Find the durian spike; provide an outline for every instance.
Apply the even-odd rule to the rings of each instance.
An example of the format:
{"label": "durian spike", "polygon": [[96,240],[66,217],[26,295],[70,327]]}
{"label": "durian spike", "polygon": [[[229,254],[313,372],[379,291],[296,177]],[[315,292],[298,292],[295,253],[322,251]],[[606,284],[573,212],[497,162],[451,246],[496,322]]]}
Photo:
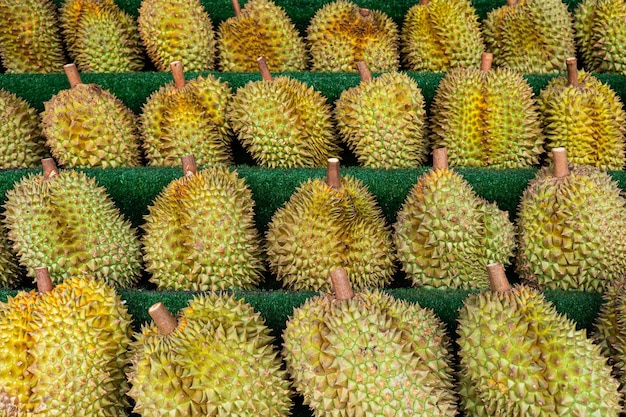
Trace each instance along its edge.
{"label": "durian spike", "polygon": [[506,277],[505,271],[503,265],[499,263],[492,263],[487,265],[487,271],[490,283],[490,287],[492,292],[497,292],[502,293],[510,291],[512,289]]}
{"label": "durian spike", "polygon": [[337,189],[341,189],[340,164],[338,158],[329,158],[327,165],[327,173],[326,184],[331,187]]}
{"label": "durian spike", "polygon": [[359,14],[364,18],[368,18],[366,17],[370,16],[371,12],[369,9],[365,8],[359,8]]}
{"label": "durian spike", "polygon": [[238,0],[231,0],[231,1],[234,11],[236,17],[239,17],[241,13],[241,8]]}
{"label": "durian spike", "polygon": [[64,70],[69,82],[71,87],[73,87],[77,85],[82,83],[79,72],[78,71],[74,63],[64,64]]}
{"label": "durian spike", "polygon": [[272,77],[267,64],[265,57],[261,56],[261,57],[257,58],[257,63],[263,80],[266,81],[272,81]]}
{"label": "durian spike", "polygon": [[576,58],[571,57],[566,59],[567,72],[568,76],[568,80],[569,84],[575,87],[579,85],[578,79],[577,62]]}
{"label": "durian spike", "polygon": [[370,71],[365,61],[359,61],[356,65],[362,82],[367,82],[372,81],[372,76]]}
{"label": "durian spike", "polygon": [[488,52],[483,52],[481,56],[481,61],[480,70],[484,72],[488,72],[491,69],[493,60],[493,54]]}
{"label": "durian spike", "polygon": [[148,312],[157,326],[161,335],[166,336],[173,332],[177,328],[178,324],[177,320],[167,309],[163,303],[159,302],[149,308]]}
{"label": "durian spike", "polygon": [[193,176],[193,175],[197,174],[197,167],[195,159],[193,155],[186,155],[182,157],[181,156],[181,160],[183,172],[185,177]]}
{"label": "durian spike", "polygon": [[55,162],[53,158],[45,158],[41,160],[43,170],[43,174],[44,180],[47,180],[57,175],[58,175],[58,169]]}
{"label": "durian spike", "polygon": [[48,268],[45,266],[35,268],[35,276],[37,287],[39,294],[43,294],[48,292],[53,289],[53,285],[50,277]]}
{"label": "durian spike", "polygon": [[352,290],[351,285],[346,272],[344,268],[338,268],[330,272],[331,281],[333,289],[335,293],[335,299],[340,300],[348,300],[354,297],[354,293]]}
{"label": "durian spike", "polygon": [[434,150],[433,153],[433,169],[448,169],[448,167],[447,148],[443,147],[445,148],[439,148]]}
{"label": "durian spike", "polygon": [[182,89],[185,85],[185,80],[183,68],[182,63],[181,61],[175,61],[170,64],[175,84],[176,89]]}
{"label": "durian spike", "polygon": [[562,147],[552,148],[553,162],[554,164],[553,169],[553,176],[557,178],[563,177],[569,175],[569,169],[568,165],[566,149]]}

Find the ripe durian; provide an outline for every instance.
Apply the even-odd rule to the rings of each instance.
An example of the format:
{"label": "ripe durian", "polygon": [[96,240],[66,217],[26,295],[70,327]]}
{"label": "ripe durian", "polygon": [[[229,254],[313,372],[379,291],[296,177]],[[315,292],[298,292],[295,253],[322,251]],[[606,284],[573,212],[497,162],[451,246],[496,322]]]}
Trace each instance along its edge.
{"label": "ripe durian", "polygon": [[264,56],[271,64],[273,72],[304,71],[307,65],[307,53],[305,44],[300,34],[283,9],[270,0],[249,0],[241,11],[238,0],[233,0],[233,5],[235,9],[235,16],[220,23],[218,30],[218,38],[217,45],[220,71],[252,72],[257,70],[257,66],[254,60],[260,56]]}
{"label": "ripe durian", "polygon": [[425,105],[421,90],[415,81],[405,74],[397,72],[385,73],[373,80],[365,62],[361,61],[358,65],[362,80],[360,85],[343,91],[335,105],[335,118],[339,132],[350,148],[356,155],[361,165],[372,168],[411,168],[424,163],[427,157],[428,144],[425,131]]}
{"label": "ripe durian", "polygon": [[616,182],[606,173],[589,166],[568,166],[564,148],[556,148],[552,151],[554,158],[553,170],[547,167],[541,169],[529,183],[520,200],[517,217],[518,245],[516,268],[520,278],[538,284],[541,288],[603,292],[608,284],[626,273],[626,202]]}
{"label": "ripe durian", "polygon": [[450,166],[470,166],[500,168],[515,168],[530,167],[539,164],[539,158],[543,151],[543,139],[540,122],[540,114],[533,96],[532,88],[520,73],[504,68],[491,69],[492,54],[485,52],[482,56],[481,69],[469,68],[456,68],[449,71],[439,84],[431,108],[431,137],[434,148],[444,147],[448,149]]}
{"label": "ripe durian", "polygon": [[603,170],[621,170],[626,161],[625,149],[626,115],[619,97],[610,87],[584,71],[577,72],[575,58],[568,58],[567,63],[568,76],[553,78],[541,92],[538,99],[546,142],[546,150],[563,146],[567,150],[569,159],[572,163],[593,166]]}
{"label": "ripe durian", "polygon": [[421,176],[409,193],[397,215],[397,220],[394,226],[394,243],[403,269],[414,286],[458,288],[484,288],[489,285],[483,272],[488,263],[493,262],[509,263],[514,251],[515,241],[514,227],[508,217],[508,213],[500,210],[495,203],[490,203],[475,194],[470,185],[456,172],[448,168],[444,149],[437,149],[434,154],[434,162],[433,169]]}
{"label": "ripe durian", "polygon": [[63,47],[58,29],[56,7],[51,0],[0,0],[0,21],[2,25],[0,32],[0,58],[7,73],[39,73],[60,72],[64,63]]}
{"label": "ripe durian", "polygon": [[51,158],[44,162],[44,173],[25,175],[6,195],[4,222],[10,239],[22,265],[26,267],[28,276],[35,278],[35,268],[41,265],[47,265],[54,284],[59,283],[71,277],[85,275],[103,281],[111,286],[125,288],[134,284],[138,279],[141,264],[140,243],[129,222],[124,220],[103,187],[98,186],[94,179],[81,172],[70,170],[58,172]]}
{"label": "ripe durian", "polygon": [[47,140],[46,144],[50,147],[52,155],[61,166],[69,168],[80,167],[96,167],[107,168],[125,166],[134,166],[139,164],[139,138],[136,117],[121,101],[107,90],[96,84],[83,84],[74,64],[64,66],[72,88],[60,91],[44,104],[44,111],[42,115],[42,131]]}
{"label": "ripe durian", "polygon": [[146,271],[152,274],[150,281],[156,283],[159,289],[205,291],[238,288],[252,289],[260,282],[265,268],[261,258],[262,252],[260,239],[254,225],[254,201],[250,190],[243,179],[239,178],[236,171],[231,172],[225,167],[211,167],[198,172],[192,156],[183,157],[183,177],[170,183],[148,208],[149,213],[145,218],[143,242],[145,267]]}
{"label": "ripe durian", "polygon": [[22,272],[18,264],[17,258],[12,249],[11,248],[11,244],[6,235],[6,231],[3,227],[0,231],[0,288],[12,288],[17,287],[21,280]]}
{"label": "ripe durian", "polygon": [[176,61],[171,64],[174,81],[162,87],[151,95],[143,106],[139,125],[142,137],[142,144],[149,165],[161,166],[178,164],[182,156],[189,154],[195,155],[198,164],[203,166],[232,165],[230,145],[231,139],[229,122],[226,116],[232,92],[228,84],[210,74],[205,77],[200,76],[186,83],[180,61]]}
{"label": "ripe durian", "polygon": [[407,69],[417,71],[448,71],[452,68],[459,67],[478,67],[480,63],[480,57],[484,49],[477,12],[469,0],[422,0],[409,9],[405,16],[401,34],[402,52]]}
{"label": "ripe durian", "polygon": [[336,294],[323,294],[310,298],[293,312],[283,333],[283,355],[295,388],[303,397],[316,416],[429,416],[452,417],[456,415],[457,407],[453,387],[450,342],[442,322],[429,310],[422,308],[417,304],[398,300],[378,290],[366,290],[356,294],[352,293],[345,270],[340,269],[330,272]]}
{"label": "ripe durian", "polygon": [[341,267],[345,268],[353,279],[352,285],[355,289],[382,288],[391,281],[395,269],[393,248],[390,229],[385,222],[384,217],[373,196],[361,181],[349,176],[341,178],[339,174],[339,160],[331,158],[328,162],[327,179],[311,179],[301,184],[284,206],[275,212],[268,226],[267,239],[267,254],[271,271],[289,289],[321,291],[329,289],[328,275],[331,270]]}
{"label": "ripe durian", "polygon": [[340,149],[334,134],[330,107],[323,96],[317,91],[298,80],[283,75],[273,79],[263,58],[258,58],[258,62],[263,77],[262,81],[251,81],[238,89],[233,97],[228,114],[233,129],[243,146],[260,166],[271,168],[320,167],[326,163],[327,158],[338,156]]}
{"label": "ripe durian", "polygon": [[461,370],[460,383],[461,403],[467,417],[509,416],[514,417],[541,416],[549,417],[566,416],[589,416],[618,417],[622,411],[618,383],[611,375],[611,370],[599,347],[588,339],[584,330],[577,330],[574,322],[558,312],[538,290],[525,286],[509,286],[502,265],[493,264],[489,266],[492,290],[469,295],[459,313],[458,325],[460,366]]}
{"label": "ripe durian", "polygon": [[562,0],[507,0],[507,5],[490,11],[483,23],[483,35],[487,50],[492,52],[494,56],[494,65],[515,70],[525,74],[559,72],[563,61],[575,53],[573,24],[571,15]]}
{"label": "ripe durian", "polygon": [[231,296],[210,293],[193,296],[188,306],[178,313],[178,320],[170,314],[162,303],[155,304],[148,310],[155,322],[143,326],[132,345],[132,365],[128,376],[132,387],[128,395],[135,400],[134,412],[144,417],[168,416],[173,417],[214,416],[267,417],[287,416],[292,405],[290,385],[277,350],[272,344],[273,338],[262,317],[248,304]]}
{"label": "ripe durian", "polygon": [[389,16],[379,11],[360,8],[349,0],[337,0],[326,4],[314,14],[307,29],[307,42],[311,56],[311,71],[340,72],[354,72],[358,62],[365,61],[372,71],[379,72],[396,71],[399,67],[399,35],[397,26]]}
{"label": "ripe durian", "polygon": [[187,71],[210,71],[214,69],[216,50],[215,35],[210,17],[199,0],[143,0],[138,10],[139,14],[137,21],[140,35],[149,57],[159,71],[167,71],[171,62],[180,60]]}

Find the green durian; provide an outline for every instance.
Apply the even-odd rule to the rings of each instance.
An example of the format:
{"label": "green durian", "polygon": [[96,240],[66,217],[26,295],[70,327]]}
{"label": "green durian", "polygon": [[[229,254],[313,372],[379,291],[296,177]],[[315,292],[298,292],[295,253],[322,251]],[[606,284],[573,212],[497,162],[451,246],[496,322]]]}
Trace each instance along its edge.
{"label": "green durian", "polygon": [[3,228],[0,232],[0,288],[16,288],[20,282],[23,274],[19,266],[16,254],[13,252],[11,243],[6,236],[6,230]]}

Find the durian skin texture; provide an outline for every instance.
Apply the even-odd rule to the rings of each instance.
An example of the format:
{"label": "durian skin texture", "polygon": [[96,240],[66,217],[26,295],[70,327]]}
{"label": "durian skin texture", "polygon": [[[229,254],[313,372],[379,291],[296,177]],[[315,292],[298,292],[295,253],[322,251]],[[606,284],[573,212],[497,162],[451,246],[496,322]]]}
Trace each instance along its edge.
{"label": "durian skin texture", "polygon": [[227,19],[219,24],[217,45],[220,71],[258,72],[257,57],[264,56],[271,71],[282,72],[292,72],[303,71],[307,68],[308,55],[304,41],[300,34],[283,9],[270,0],[252,0],[247,2],[241,11],[241,15]]}
{"label": "durian skin texture", "polygon": [[356,64],[364,60],[372,72],[385,72],[399,70],[399,34],[397,26],[387,15],[379,11],[371,10],[367,17],[362,16],[357,5],[348,0],[336,0],[321,7],[311,19],[307,32],[307,42],[311,56],[311,70],[326,72],[357,72]]}
{"label": "durian skin texture", "polygon": [[8,230],[8,237],[13,243],[13,248],[18,255],[20,263],[25,266],[29,277],[35,278],[35,268],[44,265],[48,267],[52,282],[56,284],[70,277],[85,274],[116,287],[127,288],[133,285],[139,277],[141,258],[139,240],[129,222],[122,217],[103,187],[98,186],[95,181],[82,172],[72,171],[62,171],[57,175],[45,181],[42,175],[31,174],[25,177],[6,193],[5,214],[4,223]]}
{"label": "durian skin texture", "polygon": [[489,284],[484,272],[487,264],[495,262],[509,264],[514,252],[515,244],[515,232],[506,212],[499,210],[495,203],[490,203],[475,194],[470,185],[455,171],[447,169],[433,169],[421,176],[409,193],[397,215],[397,220],[394,226],[394,242],[402,268],[414,286],[436,288],[488,288]]}
{"label": "durian skin texture", "polygon": [[349,300],[337,301],[332,294],[323,294],[311,298],[294,310],[283,333],[283,354],[296,391],[302,395],[316,417],[327,416],[352,416],[373,415],[389,417],[394,416],[455,416],[457,407],[453,387],[450,347],[450,342],[442,323],[432,312],[417,305],[394,299],[389,295],[376,290],[366,290]]}
{"label": "durian skin texture", "polygon": [[205,291],[237,288],[252,289],[261,281],[265,269],[262,259],[263,254],[260,239],[254,224],[254,202],[251,192],[243,178],[239,178],[236,172],[230,172],[225,168],[214,167],[203,170],[194,175],[175,180],[164,189],[149,208],[149,213],[145,218],[143,241],[145,268],[152,276],[150,280],[160,289]]}
{"label": "durian skin texture", "polygon": [[3,228],[0,232],[0,288],[15,288],[20,284],[23,273],[19,267],[16,255],[13,252],[11,248],[11,243],[7,238],[5,229]]}
{"label": "durian skin texture", "polygon": [[621,410],[618,383],[611,375],[611,370],[599,347],[588,339],[584,330],[577,330],[573,322],[557,312],[539,291],[523,286],[516,286],[508,293],[485,292],[469,295],[459,313],[458,326],[461,381],[460,385],[461,403],[467,417],[516,416],[618,416]]}

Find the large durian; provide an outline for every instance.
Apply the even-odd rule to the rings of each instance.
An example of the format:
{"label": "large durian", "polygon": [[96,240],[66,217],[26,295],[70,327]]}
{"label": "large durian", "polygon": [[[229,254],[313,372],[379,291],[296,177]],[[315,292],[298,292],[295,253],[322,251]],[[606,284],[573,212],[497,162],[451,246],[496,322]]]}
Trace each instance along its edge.
{"label": "large durian", "polygon": [[552,79],[540,94],[538,100],[546,143],[546,150],[562,147],[567,149],[569,161],[573,163],[593,166],[603,170],[621,170],[626,161],[625,150],[626,115],[619,97],[610,87],[585,71],[577,71],[575,58],[567,58],[568,75]]}
{"label": "large durian", "polygon": [[253,417],[279,417],[288,415],[292,404],[290,386],[277,349],[272,345],[273,339],[262,317],[248,304],[231,296],[210,293],[193,296],[188,306],[178,313],[178,320],[170,314],[162,303],[155,304],[148,310],[155,322],[143,326],[132,346],[132,365],[128,376],[132,387],[128,395],[135,400],[134,411],[143,417],[228,416]]}
{"label": "large durian", "polygon": [[417,71],[448,71],[452,68],[459,67],[478,67],[480,63],[480,57],[484,49],[477,12],[469,0],[423,0],[411,7],[405,15],[401,33],[402,53],[407,69]]}
{"label": "large durian", "polygon": [[311,56],[311,71],[338,72],[355,72],[357,63],[364,60],[371,70],[377,72],[396,71],[399,67],[399,34],[397,26],[393,20],[383,12],[361,8],[349,0],[336,0],[326,4],[315,13],[307,29],[307,43]]}
{"label": "large durian", "polygon": [[461,403],[467,417],[481,417],[504,416],[516,417],[539,416],[547,417],[570,416],[589,416],[618,417],[622,411],[618,383],[611,375],[611,370],[599,347],[588,339],[584,330],[577,330],[575,323],[557,311],[538,290],[525,286],[509,286],[502,265],[493,265],[489,267],[493,290],[469,295],[459,313],[458,325],[460,366],[460,385]]}
{"label": "large durian", "polygon": [[340,177],[338,159],[328,159],[327,179],[311,179],[301,184],[284,206],[275,212],[269,224],[266,236],[267,244],[267,254],[271,270],[284,285],[291,289],[321,291],[329,289],[328,273],[332,270],[343,266],[353,278],[352,286],[356,289],[383,287],[391,281],[395,268],[391,232],[373,196],[361,181],[350,176]]}
{"label": "large durian", "polygon": [[[356,294],[352,293],[345,270],[340,269],[330,272],[336,294],[323,294],[311,298],[294,310],[283,333],[283,353],[296,390],[302,395],[316,417],[327,416],[431,416],[452,417],[456,415],[457,408],[452,375],[450,342],[442,322],[430,311],[416,304],[398,300],[378,290],[365,290]],[[352,276],[352,282],[361,280]]]}
{"label": "large durian", "polygon": [[281,72],[289,71],[293,72],[306,70],[307,64],[307,52],[305,43],[295,26],[282,8],[270,0],[251,0],[246,3],[244,8],[240,9],[238,0],[233,0],[236,15],[220,23],[218,30],[218,38],[217,45],[220,71],[252,72],[257,70],[257,66],[254,60],[263,55],[271,65],[272,71]]}
{"label": "large durian", "polygon": [[481,273],[489,262],[510,263],[515,245],[514,227],[508,217],[508,213],[501,211],[495,203],[490,203],[475,194],[470,185],[456,172],[448,168],[444,149],[435,150],[433,169],[421,176],[410,191],[397,215],[397,220],[394,226],[394,244],[403,270],[414,286],[458,288],[484,288],[488,286],[485,274]]}

